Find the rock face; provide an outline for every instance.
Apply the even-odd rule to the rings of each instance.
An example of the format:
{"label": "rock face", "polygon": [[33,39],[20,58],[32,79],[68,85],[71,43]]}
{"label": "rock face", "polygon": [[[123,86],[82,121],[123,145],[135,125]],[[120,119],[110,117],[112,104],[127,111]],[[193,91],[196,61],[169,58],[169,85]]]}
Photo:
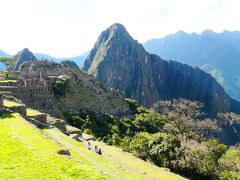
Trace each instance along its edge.
{"label": "rock face", "polygon": [[30,61],[38,59],[33,55],[33,53],[31,52],[26,48],[22,50],[16,54],[13,58],[15,63],[14,62],[13,70],[19,70],[20,65],[27,61]]}
{"label": "rock face", "polygon": [[104,83],[120,90],[128,97],[136,99],[144,106],[149,107],[155,102],[165,99],[182,98],[199,101],[204,103],[206,107],[206,111],[210,114],[214,115],[218,112],[233,111],[240,114],[240,103],[232,99],[217,82],[212,76],[199,69],[173,61],[166,61],[160,58],[159,56],[151,54],[145,51],[144,47],[130,36],[123,25],[119,24],[114,24],[109,28],[102,32],[85,62],[84,66],[84,70],[93,75],[99,80]]}
{"label": "rock face", "polygon": [[222,85],[228,94],[239,101],[240,101],[240,73],[239,69],[240,65],[240,31],[234,31],[232,32],[228,31],[224,31],[221,33],[216,33],[210,30],[206,30],[199,34],[193,33],[189,34],[182,31],[157,39],[152,39],[143,44],[148,52],[156,54],[160,56],[165,59],[173,59],[179,62],[188,64],[192,66],[196,66],[209,73]]}

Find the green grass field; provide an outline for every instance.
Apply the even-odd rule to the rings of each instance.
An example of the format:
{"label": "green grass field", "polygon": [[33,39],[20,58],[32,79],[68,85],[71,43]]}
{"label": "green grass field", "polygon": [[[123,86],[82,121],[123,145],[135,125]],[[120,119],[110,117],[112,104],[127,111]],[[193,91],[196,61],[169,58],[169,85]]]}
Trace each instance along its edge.
{"label": "green grass field", "polygon": [[0,82],[17,82],[17,80],[0,80]]}
{"label": "green grass field", "polygon": [[44,113],[42,113],[38,111],[33,109],[27,108],[27,109],[26,113],[27,111],[27,116],[35,116],[43,114]]}
{"label": "green grass field", "polygon": [[9,107],[19,106],[23,106],[24,105],[16,102],[15,102],[4,99],[3,104],[4,106]]}
{"label": "green grass field", "polygon": [[[2,179],[164,179],[168,180],[183,179],[183,178],[166,170],[163,168],[159,168],[151,164],[134,157],[130,154],[122,151],[121,149],[109,146],[101,142],[92,142],[93,146],[97,145],[102,148],[103,153],[102,157],[87,149],[85,142],[78,142],[74,140],[62,133],[57,128],[40,130],[23,119],[18,114],[17,113],[0,118],[0,174]],[[71,158],[56,154],[59,149],[69,149],[71,154]]]}

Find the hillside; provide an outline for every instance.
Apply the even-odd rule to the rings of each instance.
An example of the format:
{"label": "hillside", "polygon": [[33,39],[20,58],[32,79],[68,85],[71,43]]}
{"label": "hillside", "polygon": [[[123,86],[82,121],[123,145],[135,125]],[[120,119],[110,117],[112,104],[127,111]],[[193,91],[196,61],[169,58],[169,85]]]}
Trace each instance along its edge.
{"label": "hillside", "polygon": [[101,82],[122,91],[126,96],[137,100],[143,105],[147,107],[160,100],[178,98],[182,98],[199,101],[205,104],[206,110],[208,113],[213,115],[220,112],[234,111],[232,112],[240,113],[240,103],[234,100],[228,95],[217,81],[210,75],[198,68],[194,68],[190,66],[179,63],[175,61],[165,61],[156,55],[150,54],[144,49],[144,47],[131,37],[122,24],[114,24],[113,25],[101,33],[90,54],[86,60],[84,66],[84,70],[93,75]]}
{"label": "hillside", "polygon": [[[128,153],[124,152],[117,148],[109,146],[99,142],[92,142],[101,147],[104,155],[100,156],[91,151],[87,150],[85,142],[78,142],[65,135],[55,128],[53,129],[39,129],[34,126],[21,117],[16,113],[1,116],[0,123],[0,152],[0,168],[1,178],[6,179],[33,179],[37,177],[43,179],[157,179],[183,179],[183,178],[168,171],[163,168],[159,168],[149,163],[143,161],[134,157]],[[57,151],[63,149],[69,149],[72,156],[58,155]]]}
{"label": "hillside", "polygon": [[216,33],[210,30],[206,30],[199,34],[194,33],[190,34],[180,31],[174,34],[169,35],[162,38],[152,39],[143,44],[148,52],[153,53],[158,55],[164,59],[172,59],[182,63],[185,63],[193,66],[197,66],[203,70],[211,74],[224,88],[234,99],[240,100],[240,73],[239,69],[240,65],[240,50],[239,46],[240,38],[240,32],[237,31],[233,32],[225,31],[221,33]]}
{"label": "hillside", "polygon": [[[94,77],[87,74],[78,69],[72,68],[66,65],[48,61],[34,61],[28,62],[22,65],[21,73],[19,77],[19,82],[24,90],[25,87],[28,93],[18,93],[15,95],[24,101],[23,102],[32,107],[32,106],[36,107],[56,116],[60,113],[59,110],[66,112],[77,112],[86,110],[111,114],[118,115],[128,114],[130,112],[129,107],[122,94],[116,90],[97,81]],[[26,85],[23,85],[26,78],[30,82]],[[45,86],[46,90],[42,92],[42,85]],[[36,84],[33,88],[32,84]],[[39,77],[42,76],[42,79]],[[67,83],[64,85],[62,84]]]}

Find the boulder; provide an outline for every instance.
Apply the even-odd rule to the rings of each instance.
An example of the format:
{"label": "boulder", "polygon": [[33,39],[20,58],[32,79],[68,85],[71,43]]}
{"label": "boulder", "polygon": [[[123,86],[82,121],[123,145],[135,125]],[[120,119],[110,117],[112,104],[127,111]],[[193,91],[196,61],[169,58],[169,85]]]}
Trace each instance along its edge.
{"label": "boulder", "polygon": [[66,127],[68,133],[71,134],[80,134],[78,135],[82,136],[82,131],[79,129],[75,127],[68,125]]}
{"label": "boulder", "polygon": [[70,151],[67,149],[61,149],[63,150],[59,150],[57,153],[60,155],[65,155],[70,156]]}
{"label": "boulder", "polygon": [[55,118],[50,116],[47,117],[47,122],[53,126],[64,132],[66,132],[66,122],[64,120]]}
{"label": "boulder", "polygon": [[82,139],[86,141],[90,141],[91,140],[95,141],[96,139],[93,135],[89,135],[89,134],[82,133]]}

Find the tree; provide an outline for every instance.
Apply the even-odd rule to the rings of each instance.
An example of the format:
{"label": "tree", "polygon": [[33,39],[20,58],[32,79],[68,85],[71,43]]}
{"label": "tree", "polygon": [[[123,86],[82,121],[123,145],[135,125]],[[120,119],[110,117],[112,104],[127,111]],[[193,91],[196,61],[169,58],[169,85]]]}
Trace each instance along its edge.
{"label": "tree", "polygon": [[136,123],[141,129],[141,130],[146,132],[153,133],[161,132],[163,129],[164,124],[166,124],[167,120],[165,117],[154,111],[152,111],[148,109],[141,107],[140,107],[136,110],[138,110],[138,114],[135,115],[135,119]]}
{"label": "tree", "polygon": [[53,85],[53,91],[55,95],[61,97],[59,96],[64,96],[65,98],[70,82],[70,78],[68,76],[64,75],[61,79],[60,77],[58,80],[57,79]]}
{"label": "tree", "polygon": [[5,57],[0,57],[0,62],[4,63],[4,64],[7,68],[7,69],[11,68],[12,64],[13,66],[14,60],[13,58]]}
{"label": "tree", "polygon": [[161,114],[165,114],[169,120],[171,120],[172,124],[175,126],[182,138],[187,136],[187,139],[194,138],[196,138],[199,134],[201,139],[205,139],[216,136],[216,135],[221,129],[218,125],[216,120],[210,119],[205,118],[206,114],[203,112],[204,106],[203,104],[196,101],[191,101],[184,99],[175,99],[171,101],[161,101],[155,104],[154,103],[153,109],[160,113]]}
{"label": "tree", "polygon": [[240,147],[232,147],[223,155],[219,161],[220,173],[220,179],[225,179],[223,180],[232,179],[240,179]]}
{"label": "tree", "polygon": [[164,133],[157,133],[156,135],[155,133],[152,139],[149,143],[150,152],[149,150],[150,156],[152,161],[161,166],[171,167],[171,161],[176,160],[177,158],[176,153],[176,149],[177,149],[181,147],[181,143],[177,137],[173,135]]}
{"label": "tree", "polygon": [[144,160],[148,160],[147,159],[149,156],[149,143],[151,139],[152,135],[146,132],[142,132],[136,135],[131,143],[130,149],[132,154]]}

